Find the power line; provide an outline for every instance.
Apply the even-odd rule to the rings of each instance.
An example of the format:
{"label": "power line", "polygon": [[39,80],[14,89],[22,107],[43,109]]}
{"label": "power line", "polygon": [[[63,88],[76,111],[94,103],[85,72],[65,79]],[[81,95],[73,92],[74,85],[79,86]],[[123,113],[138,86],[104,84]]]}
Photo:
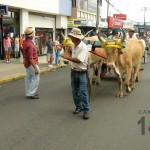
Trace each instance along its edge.
{"label": "power line", "polygon": [[123,13],[115,7],[111,2],[110,4],[110,0],[104,0],[117,11],[120,13]]}

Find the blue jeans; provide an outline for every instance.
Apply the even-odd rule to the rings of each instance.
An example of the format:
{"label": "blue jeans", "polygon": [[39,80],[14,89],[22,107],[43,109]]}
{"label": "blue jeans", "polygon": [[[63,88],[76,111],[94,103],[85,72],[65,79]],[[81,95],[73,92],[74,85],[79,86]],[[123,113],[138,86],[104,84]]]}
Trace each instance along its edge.
{"label": "blue jeans", "polygon": [[55,64],[58,64],[60,53],[60,51],[56,51],[56,52]]}
{"label": "blue jeans", "polygon": [[37,69],[39,70],[39,74],[35,74],[34,69],[31,64],[30,67],[26,68],[26,72],[25,85],[25,95],[28,96],[34,96],[38,88],[40,79],[40,70],[38,65],[36,65]]}
{"label": "blue jeans", "polygon": [[80,108],[85,112],[89,111],[89,98],[88,87],[87,89],[88,85],[87,72],[78,72],[71,70],[71,80],[72,92],[74,103],[76,107],[76,108]]}

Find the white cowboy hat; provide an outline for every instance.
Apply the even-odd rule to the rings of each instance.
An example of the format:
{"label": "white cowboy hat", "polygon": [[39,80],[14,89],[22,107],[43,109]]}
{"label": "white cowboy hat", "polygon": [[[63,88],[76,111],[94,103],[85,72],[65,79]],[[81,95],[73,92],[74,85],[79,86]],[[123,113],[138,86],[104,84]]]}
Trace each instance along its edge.
{"label": "white cowboy hat", "polygon": [[82,34],[80,29],[78,28],[72,28],[72,29],[68,36],[71,36],[75,38],[80,39],[82,40],[84,37]]}

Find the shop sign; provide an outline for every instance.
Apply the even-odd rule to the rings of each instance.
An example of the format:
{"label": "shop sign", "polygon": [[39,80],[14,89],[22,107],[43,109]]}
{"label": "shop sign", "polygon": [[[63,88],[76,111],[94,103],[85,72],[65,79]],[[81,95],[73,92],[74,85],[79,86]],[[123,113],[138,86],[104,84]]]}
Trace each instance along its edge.
{"label": "shop sign", "polygon": [[114,18],[109,16],[108,19],[108,27],[111,28],[123,28],[123,21],[119,19]]}
{"label": "shop sign", "polygon": [[8,13],[8,6],[4,5],[0,5],[0,15],[7,15]]}
{"label": "shop sign", "polygon": [[137,27],[140,29],[144,29],[144,25],[138,25]]}
{"label": "shop sign", "polygon": [[96,23],[94,21],[90,20],[81,20],[81,26],[91,27],[95,27],[96,25]]}
{"label": "shop sign", "polygon": [[91,20],[89,20],[77,18],[78,19],[68,19],[67,25],[69,26],[67,27],[77,27],[81,26],[90,27],[95,27],[96,26],[96,22],[95,22]]}
{"label": "shop sign", "polygon": [[127,16],[126,14],[113,14],[113,17],[117,19],[124,20],[126,20]]}
{"label": "shop sign", "polygon": [[76,27],[81,26],[81,19],[68,19],[67,25],[69,26],[67,27]]}

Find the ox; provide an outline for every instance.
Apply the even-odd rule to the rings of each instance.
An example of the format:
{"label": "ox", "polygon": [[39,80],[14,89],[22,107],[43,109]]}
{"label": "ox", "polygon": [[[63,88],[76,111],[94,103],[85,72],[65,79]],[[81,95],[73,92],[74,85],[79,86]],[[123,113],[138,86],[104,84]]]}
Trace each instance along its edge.
{"label": "ox", "polygon": [[97,36],[94,36],[90,37],[86,37],[83,39],[91,42],[93,42],[91,50],[89,50],[88,57],[89,59],[88,60],[90,68],[92,68],[92,79],[91,77],[92,84],[94,84],[99,85],[100,83],[101,69],[102,65],[106,58],[105,48],[104,50],[104,48],[100,48],[100,44],[99,46],[100,43],[96,43],[100,41],[99,40]]}
{"label": "ox", "polygon": [[[98,37],[106,51],[107,56],[107,60],[106,61],[107,65],[113,69],[118,81],[119,88],[118,91],[118,97],[123,97],[123,93],[122,84],[123,84],[122,77],[124,73],[125,75],[125,79],[124,83],[126,88],[126,92],[129,93],[135,88],[135,80],[138,72],[139,72],[141,65],[141,60],[144,54],[144,47],[141,40],[133,39],[132,39],[125,40],[125,36],[125,32],[123,30],[123,37],[124,38],[113,41],[107,41],[102,38],[101,37],[99,33],[98,36]],[[124,44],[122,43],[127,43],[126,44],[124,48]]]}
{"label": "ox", "polygon": [[[91,67],[93,71],[92,72],[92,76],[90,80],[90,83],[91,81],[93,85],[94,84],[99,85],[100,83],[100,78],[101,68],[103,61],[103,57],[101,57],[95,54],[94,52],[95,51],[98,51],[105,55],[105,51],[104,48],[95,48],[94,46],[94,51],[91,51],[90,50],[88,54],[88,58],[89,70]],[[73,44],[70,38],[64,36],[64,35],[61,31],[61,35],[63,39],[63,43],[62,44],[65,49],[67,50],[65,52],[67,56],[68,55],[70,54],[70,46]],[[98,40],[97,36],[92,36],[94,37],[89,37],[85,38],[85,40],[92,41],[98,41]]]}

